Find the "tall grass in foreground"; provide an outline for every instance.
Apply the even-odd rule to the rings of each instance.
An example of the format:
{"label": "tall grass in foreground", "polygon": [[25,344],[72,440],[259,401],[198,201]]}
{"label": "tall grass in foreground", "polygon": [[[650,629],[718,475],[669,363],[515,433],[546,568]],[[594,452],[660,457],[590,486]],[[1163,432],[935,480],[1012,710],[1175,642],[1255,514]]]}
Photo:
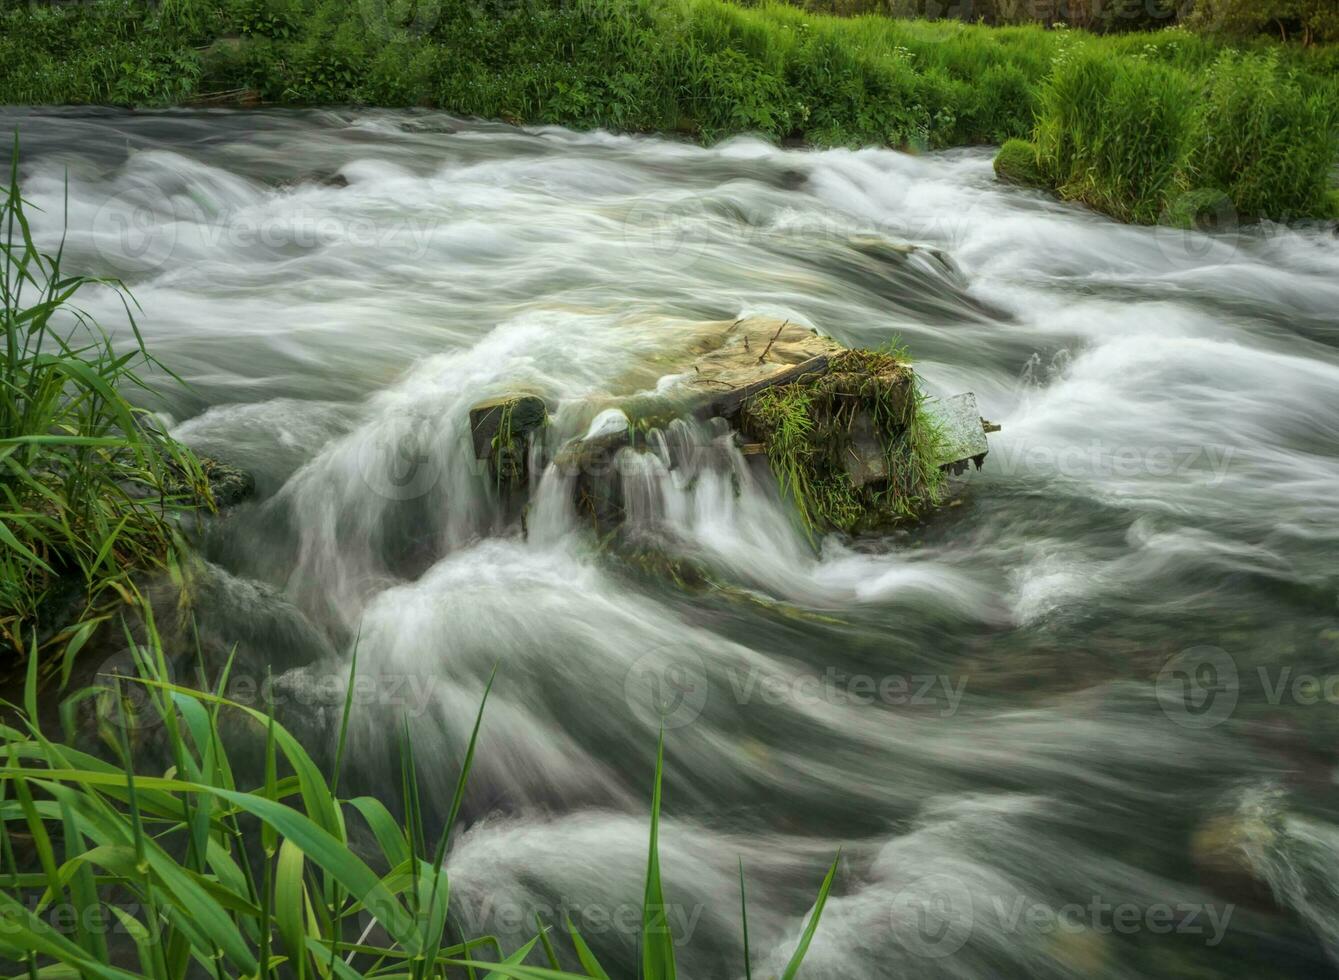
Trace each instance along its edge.
{"label": "tall grass in foreground", "polygon": [[[535,937],[508,951],[491,935],[448,941],[450,884],[443,860],[458,816],[488,693],[486,688],[441,833],[431,840],[420,804],[410,734],[401,736],[402,820],[383,801],[369,797],[341,798],[338,791],[357,662],[353,661],[332,773],[321,772],[301,744],[272,715],[225,699],[229,663],[213,691],[166,683],[165,653],[149,618],[146,642],[128,641],[142,676],[117,683],[143,686],[140,722],[159,724],[171,763],[165,775],[150,774],[135,756],[128,721],[103,728],[111,762],[71,745],[72,720],[81,702],[121,694],[97,687],[74,694],[62,706],[67,740],[52,739],[38,725],[36,662],[30,662],[18,726],[0,728],[0,952],[34,976],[181,978],[191,971],[210,977],[424,978],[458,976],[536,980],[609,976],[580,934],[567,924],[572,949],[562,954],[583,972],[565,972],[548,923],[537,922]],[[663,759],[663,737],[656,761],[641,937],[641,978],[673,980],[677,970],[657,855]],[[264,778],[256,787],[241,784],[220,734],[220,717],[229,713],[248,719],[252,740],[264,742]],[[783,978],[795,978],[816,928],[837,867],[833,862]],[[376,851],[369,865],[350,846],[350,819],[370,830]],[[68,931],[54,927],[50,912],[67,905],[77,912]],[[130,939],[121,949],[108,944],[106,923]]]}
{"label": "tall grass in foreground", "polygon": [[151,362],[138,331],[128,296],[123,301],[136,344],[120,354],[96,322],[72,305],[79,290],[91,286],[120,289],[116,282],[68,274],[62,267],[63,242],[54,254],[42,253],[32,237],[18,183],[17,142],[8,186],[0,203],[0,315],[5,344],[0,363],[0,629],[12,648],[27,651],[36,639],[39,614],[63,592],[73,593],[67,621],[47,626],[45,639],[65,644],[61,661],[66,677],[71,659],[106,612],[107,602],[136,602],[132,572],[172,561],[180,543],[173,512],[208,501],[207,483],[195,456],[164,434],[126,394],[148,388],[134,367]]}

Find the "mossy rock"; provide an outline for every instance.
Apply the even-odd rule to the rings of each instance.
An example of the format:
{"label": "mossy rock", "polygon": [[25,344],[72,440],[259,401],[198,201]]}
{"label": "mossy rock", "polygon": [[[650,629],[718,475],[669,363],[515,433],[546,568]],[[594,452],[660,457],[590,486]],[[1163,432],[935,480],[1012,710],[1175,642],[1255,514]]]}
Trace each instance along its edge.
{"label": "mossy rock", "polygon": [[1339,219],[1339,188],[1328,190],[1326,196],[1330,218]]}
{"label": "mossy rock", "polygon": [[998,179],[1004,182],[1021,186],[1049,188],[1051,183],[1039,161],[1036,144],[1014,138],[1004,144],[994,160],[994,169]]}
{"label": "mossy rock", "polygon": [[917,519],[938,502],[942,485],[935,430],[920,410],[920,398],[912,371],[893,353],[852,350],[831,357],[827,372],[803,376],[792,383],[773,386],[744,401],[739,420],[744,435],[762,444],[783,491],[793,500],[806,527],[818,531],[834,530],[854,534],[885,529],[902,522]]}
{"label": "mossy rock", "polygon": [[208,457],[201,457],[201,466],[209,485],[211,494],[217,507],[221,509],[233,506],[246,500],[255,494],[255,481],[253,475],[249,472]]}

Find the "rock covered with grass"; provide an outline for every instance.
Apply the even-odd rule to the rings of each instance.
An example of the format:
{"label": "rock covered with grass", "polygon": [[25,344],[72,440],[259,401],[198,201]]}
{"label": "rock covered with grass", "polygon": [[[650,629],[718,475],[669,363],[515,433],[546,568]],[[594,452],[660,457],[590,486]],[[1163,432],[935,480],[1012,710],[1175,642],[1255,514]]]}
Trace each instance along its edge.
{"label": "rock covered with grass", "polygon": [[771,467],[809,528],[853,533],[881,528],[920,517],[939,501],[944,478],[938,464],[936,429],[920,410],[922,400],[912,370],[898,352],[845,350],[831,357],[824,371],[806,374],[789,383],[770,387],[743,402],[740,414],[741,432],[763,445]]}

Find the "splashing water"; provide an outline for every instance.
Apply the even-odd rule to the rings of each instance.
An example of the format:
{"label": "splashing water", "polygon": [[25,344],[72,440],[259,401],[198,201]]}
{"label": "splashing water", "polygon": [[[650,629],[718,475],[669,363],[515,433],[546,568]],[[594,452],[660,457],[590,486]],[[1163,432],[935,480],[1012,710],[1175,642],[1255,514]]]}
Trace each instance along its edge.
{"label": "splashing water", "polygon": [[[786,151],[749,139],[704,149],[674,142],[468,122],[428,113],[8,111],[23,140],[22,182],[45,241],[59,236],[67,187],[69,266],[124,277],[140,304],[147,345],[191,385],[167,406],[180,439],[252,470],[259,497],[215,524],[205,545],[213,583],[201,594],[206,631],[295,698],[321,678],[346,674],[355,638],[367,698],[356,700],[347,769],[350,788],[394,798],[394,733],[403,722],[427,766],[425,796],[439,811],[449,797],[483,686],[497,666],[467,806],[468,828],[450,852],[453,914],[464,929],[520,941],[537,911],[559,926],[566,912],[615,968],[634,969],[655,733],[668,732],[662,864],[686,977],[743,976],[735,861],[745,861],[757,976],[782,969],[831,852],[844,846],[843,869],[804,970],[805,977],[1320,975],[1338,962],[1334,707],[1339,671],[1335,553],[1339,535],[1339,242],[1329,230],[1269,227],[1205,235],[1124,226],[993,180],[988,152]],[[616,461],[630,516],[617,548],[594,539],[573,504],[571,474],[540,468],[523,519],[509,512],[469,448],[468,407],[484,398],[524,389],[555,405],[547,446],[621,419],[601,412],[616,395],[658,390],[696,321],[779,315],[859,347],[904,342],[932,394],[975,390],[984,415],[1003,424],[988,461],[925,526],[874,541],[809,540],[763,467],[712,426],[674,423]],[[290,704],[284,720],[329,752],[339,709]],[[93,296],[89,311],[115,325],[114,298]]]}

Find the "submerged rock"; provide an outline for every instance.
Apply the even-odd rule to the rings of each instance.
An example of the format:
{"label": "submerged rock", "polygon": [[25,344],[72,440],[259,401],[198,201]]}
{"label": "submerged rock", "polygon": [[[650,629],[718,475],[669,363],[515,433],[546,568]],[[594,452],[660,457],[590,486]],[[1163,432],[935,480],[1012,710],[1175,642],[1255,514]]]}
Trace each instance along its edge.
{"label": "submerged rock", "polygon": [[492,398],[476,404],[470,409],[469,417],[472,445],[476,459],[487,461],[494,480],[511,488],[521,488],[529,482],[527,455],[530,434],[547,425],[548,409],[544,401],[535,395],[521,394]]}

